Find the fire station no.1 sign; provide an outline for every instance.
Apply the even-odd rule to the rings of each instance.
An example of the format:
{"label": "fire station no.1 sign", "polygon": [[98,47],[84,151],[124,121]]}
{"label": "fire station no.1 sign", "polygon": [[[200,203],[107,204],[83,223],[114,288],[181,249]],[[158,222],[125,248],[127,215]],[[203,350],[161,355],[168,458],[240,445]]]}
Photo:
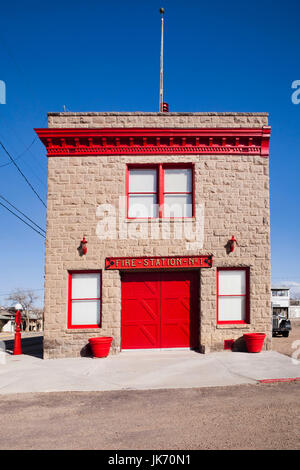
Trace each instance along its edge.
{"label": "fire station no.1 sign", "polygon": [[180,256],[158,257],[118,257],[106,258],[105,263],[105,269],[108,270],[153,269],[164,269],[197,268],[208,268],[212,267],[212,255],[207,255],[203,256]]}

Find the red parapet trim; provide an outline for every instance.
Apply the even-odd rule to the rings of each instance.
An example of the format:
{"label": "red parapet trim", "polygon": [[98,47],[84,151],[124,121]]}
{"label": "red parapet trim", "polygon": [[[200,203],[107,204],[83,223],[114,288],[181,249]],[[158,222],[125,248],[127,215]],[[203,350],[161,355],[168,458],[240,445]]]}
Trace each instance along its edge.
{"label": "red parapet trim", "polygon": [[102,137],[102,136],[109,137],[113,136],[128,137],[128,136],[137,137],[143,136],[162,137],[166,136],[169,137],[188,137],[200,135],[209,137],[214,136],[231,136],[236,137],[247,136],[261,136],[266,134],[270,134],[270,126],[262,126],[264,127],[252,128],[201,128],[131,128],[127,127],[121,128],[67,128],[38,128],[34,129],[40,138],[43,137],[91,137],[95,136]]}
{"label": "red parapet trim", "polygon": [[268,156],[269,152],[270,127],[266,126],[261,128],[184,128],[180,129],[164,128],[99,128],[95,129],[67,128],[34,129],[46,148],[48,156],[67,156],[104,155],[167,155],[178,154],[182,155],[203,154],[243,154]]}

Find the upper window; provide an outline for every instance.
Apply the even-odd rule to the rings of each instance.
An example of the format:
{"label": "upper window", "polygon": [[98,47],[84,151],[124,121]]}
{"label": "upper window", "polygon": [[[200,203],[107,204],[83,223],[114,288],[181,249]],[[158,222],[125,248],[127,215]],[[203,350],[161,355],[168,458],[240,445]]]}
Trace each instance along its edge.
{"label": "upper window", "polygon": [[272,290],[272,296],[288,297],[289,296],[289,292],[286,290]]}
{"label": "upper window", "polygon": [[192,168],[165,168],[164,171],[164,217],[192,217],[193,213],[192,200],[193,195],[192,188]]}
{"label": "upper window", "polygon": [[249,320],[249,276],[247,268],[234,269],[228,268],[223,269],[219,268],[217,274],[217,319],[218,323],[247,323]]}
{"label": "upper window", "polygon": [[88,271],[84,272],[69,272],[69,297],[68,320],[68,328],[96,328],[100,326],[101,302],[101,273],[98,271]]}
{"label": "upper window", "polygon": [[193,168],[190,166],[176,165],[158,165],[152,167],[132,166],[128,166],[127,198],[127,211],[128,218],[154,218],[158,217],[163,218],[187,218],[193,216]]}
{"label": "upper window", "polygon": [[133,169],[135,168],[129,170],[128,206],[128,218],[150,217],[152,218],[158,216],[158,198],[157,189],[158,191],[157,170],[154,168],[146,169]]}

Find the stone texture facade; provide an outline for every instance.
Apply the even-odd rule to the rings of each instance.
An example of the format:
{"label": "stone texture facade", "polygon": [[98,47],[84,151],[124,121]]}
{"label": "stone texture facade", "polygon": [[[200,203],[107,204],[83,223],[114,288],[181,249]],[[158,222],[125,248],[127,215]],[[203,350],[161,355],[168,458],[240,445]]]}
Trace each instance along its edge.
{"label": "stone texture facade", "polygon": [[[121,280],[119,271],[106,271],[104,267],[105,257],[122,256],[159,256],[213,254],[213,268],[200,270],[199,297],[199,315],[200,329],[199,348],[202,353],[224,349],[224,339],[239,339],[244,332],[259,331],[268,334],[263,348],[271,348],[270,262],[269,187],[269,160],[258,155],[233,155],[132,155],[51,157],[48,161],[48,197],[45,277],[45,315],[44,358],[71,357],[82,355],[89,338],[93,336],[113,336],[112,354],[120,351],[121,319]],[[120,238],[117,231],[115,239],[99,239],[97,232],[101,218],[98,205],[109,204],[119,208],[120,198],[125,196],[125,183],[126,163],[160,163],[193,162],[195,171],[195,204],[202,208],[204,216],[203,246],[199,248],[188,247],[186,239],[173,239],[172,234],[176,228],[176,222],[170,223],[171,238],[167,239],[160,236],[156,239],[142,238],[143,222],[124,221],[125,230],[129,230],[130,238]],[[185,128],[216,127],[257,128],[268,125],[268,115],[263,113],[48,113],[49,128],[95,127],[180,127]],[[68,270],[102,270],[102,329],[67,329],[68,289]],[[241,325],[218,325],[216,318],[216,268],[221,267],[237,267],[246,266],[250,268],[250,323]],[[88,251],[86,256],[80,257],[77,249],[83,236],[88,240]],[[228,254],[225,247],[232,234],[238,240],[234,252]],[[156,220],[154,229],[163,230],[167,222],[162,220]],[[196,217],[188,223],[195,229],[197,222]]]}

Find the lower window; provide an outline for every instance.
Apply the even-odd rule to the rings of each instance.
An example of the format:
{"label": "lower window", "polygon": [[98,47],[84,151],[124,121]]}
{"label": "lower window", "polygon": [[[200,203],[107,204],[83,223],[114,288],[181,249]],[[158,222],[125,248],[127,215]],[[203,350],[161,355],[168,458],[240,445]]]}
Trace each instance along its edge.
{"label": "lower window", "polygon": [[69,273],[68,318],[68,328],[95,328],[100,327],[101,319],[101,271],[73,271]]}
{"label": "lower window", "polygon": [[217,324],[238,323],[249,323],[249,272],[248,268],[220,268],[217,272]]}

